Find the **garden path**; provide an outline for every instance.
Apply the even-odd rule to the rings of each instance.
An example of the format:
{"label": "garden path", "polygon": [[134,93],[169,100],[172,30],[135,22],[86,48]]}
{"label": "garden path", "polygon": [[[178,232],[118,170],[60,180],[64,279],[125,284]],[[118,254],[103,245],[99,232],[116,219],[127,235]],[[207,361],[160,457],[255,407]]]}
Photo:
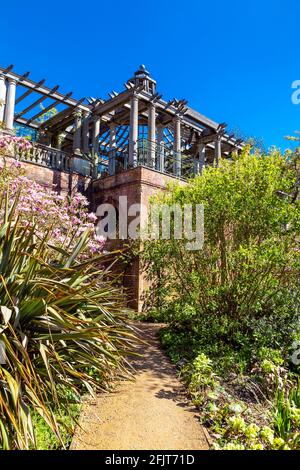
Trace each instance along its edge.
{"label": "garden path", "polygon": [[143,356],[134,360],[135,380],[121,382],[114,393],[99,394],[95,400],[91,400],[84,406],[71,448],[76,449],[121,450],[187,450],[208,449],[208,443],[205,432],[198,421],[196,409],[189,404],[184,390],[176,375],[176,369],[161,350],[156,335],[161,326],[157,324],[135,323],[140,335],[147,343],[141,345],[139,353]]}

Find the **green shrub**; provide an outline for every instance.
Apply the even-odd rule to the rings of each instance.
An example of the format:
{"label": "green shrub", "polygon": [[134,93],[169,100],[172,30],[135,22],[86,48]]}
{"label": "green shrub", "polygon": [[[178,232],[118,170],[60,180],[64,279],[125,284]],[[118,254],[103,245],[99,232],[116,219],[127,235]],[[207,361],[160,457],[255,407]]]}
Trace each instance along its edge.
{"label": "green shrub", "polygon": [[[300,227],[299,170],[299,151],[282,155],[276,149],[265,155],[252,152],[246,147],[242,155],[230,161],[222,161],[219,168],[206,168],[202,174],[184,185],[173,185],[168,192],[155,197],[153,201],[158,207],[191,204],[202,204],[204,208],[204,223],[205,237],[203,249],[192,251],[186,249],[186,239],[146,240],[141,255],[147,268],[150,282],[160,287],[151,291],[151,304],[161,320],[170,324],[161,332],[162,343],[173,361],[184,365],[182,373],[196,404],[201,406],[202,422],[211,428],[216,438],[216,448],[263,449],[298,449],[299,394],[293,387],[299,367],[290,361],[293,341],[299,338],[300,266],[299,231]],[[248,406],[249,398],[265,408],[263,420]],[[280,389],[285,396],[279,398]],[[292,386],[288,399],[287,394]]]}

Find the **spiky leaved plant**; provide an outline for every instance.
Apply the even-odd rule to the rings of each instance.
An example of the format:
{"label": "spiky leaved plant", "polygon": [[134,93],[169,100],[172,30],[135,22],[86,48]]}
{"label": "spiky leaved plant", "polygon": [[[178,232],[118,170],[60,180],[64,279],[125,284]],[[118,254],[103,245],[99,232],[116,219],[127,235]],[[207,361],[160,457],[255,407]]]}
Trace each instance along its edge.
{"label": "spiky leaved plant", "polygon": [[68,409],[67,390],[79,395],[85,390],[91,392],[108,388],[113,378],[125,374],[127,369],[126,355],[133,350],[135,339],[133,331],[125,322],[126,317],[121,294],[108,279],[104,263],[104,255],[82,261],[79,255],[85,248],[89,235],[89,230],[83,233],[71,251],[52,246],[50,228],[41,236],[39,231],[37,236],[34,224],[27,224],[17,216],[15,210],[18,204],[18,195],[10,203],[6,194],[4,214],[0,230],[0,342],[3,357],[0,366],[0,449],[28,449],[36,446],[35,432],[32,423],[32,410],[41,416],[60,440],[60,423],[53,411],[54,407]]}

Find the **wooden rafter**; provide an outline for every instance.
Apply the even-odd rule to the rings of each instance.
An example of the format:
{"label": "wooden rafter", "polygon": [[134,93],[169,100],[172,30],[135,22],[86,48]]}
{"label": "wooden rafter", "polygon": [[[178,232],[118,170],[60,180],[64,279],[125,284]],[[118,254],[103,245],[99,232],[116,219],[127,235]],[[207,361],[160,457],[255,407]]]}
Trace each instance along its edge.
{"label": "wooden rafter", "polygon": [[[73,116],[72,115],[74,111],[79,106],[70,106],[72,107],[68,107],[49,119],[43,123],[40,124],[40,127],[46,129],[44,128],[50,129],[55,131],[60,128],[62,127],[66,127],[69,123],[71,124],[73,120]],[[84,99],[84,98],[78,102],[80,104]]]}
{"label": "wooden rafter", "polygon": [[20,117],[36,107],[36,106],[40,104],[48,98],[51,97],[51,94],[58,90],[59,86],[58,84],[57,86],[52,89],[50,93],[49,91],[49,95],[44,95],[30,105],[22,111],[17,114],[16,117]]}
{"label": "wooden rafter", "polygon": [[[35,89],[28,89],[27,91],[22,94],[18,99],[17,97],[15,104],[18,104],[20,102],[32,93],[36,91]],[[36,88],[37,88],[45,83],[45,81],[47,80],[43,79],[38,83],[37,82]]]}
{"label": "wooden rafter", "polygon": [[4,75],[7,79],[11,78],[17,81],[16,82],[29,90],[33,90],[42,95],[47,95],[45,96],[54,99],[52,100],[57,100],[63,103],[68,106],[79,106],[82,110],[86,111],[90,111],[91,107],[88,105],[81,104],[76,100],[71,98],[65,99],[65,95],[62,94],[56,91],[54,92],[49,88],[44,85],[44,80],[43,83],[38,83],[34,81],[29,79],[23,75],[16,74],[12,70],[12,66],[6,68],[0,67],[0,74]]}
{"label": "wooden rafter", "polygon": [[[40,111],[40,112],[33,116],[29,119],[27,120],[27,124],[29,124],[37,119],[41,116],[49,111],[59,104],[60,104],[60,101],[58,99],[51,104],[45,108]],[[67,98],[71,96],[72,94],[72,92],[71,92],[64,96]]]}

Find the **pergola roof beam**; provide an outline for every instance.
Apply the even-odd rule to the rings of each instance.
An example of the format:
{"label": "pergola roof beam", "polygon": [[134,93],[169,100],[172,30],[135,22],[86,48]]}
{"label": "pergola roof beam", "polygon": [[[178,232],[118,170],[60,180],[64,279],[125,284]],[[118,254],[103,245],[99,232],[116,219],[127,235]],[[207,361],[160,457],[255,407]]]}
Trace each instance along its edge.
{"label": "pergola roof beam", "polygon": [[133,92],[140,93],[142,90],[142,85],[140,86],[134,87],[129,90],[126,90],[122,92],[113,98],[107,101],[106,102],[95,107],[94,111],[94,114],[106,114],[111,111],[115,109],[122,104],[128,102],[133,93]]}
{"label": "pergola roof beam", "polygon": [[[11,69],[7,68],[7,69],[0,67],[0,72],[8,78],[14,79],[18,82],[23,86],[27,88],[49,97],[49,91],[51,94],[51,89],[47,87],[40,85],[33,81],[29,79],[24,79],[21,75],[11,72]],[[80,106],[81,110],[88,111],[91,109],[88,105],[78,104],[77,100],[70,98],[66,100],[64,99],[64,95],[57,92],[53,92],[51,97],[52,99],[61,101],[63,103],[70,106]]]}
{"label": "pergola roof beam", "polygon": [[72,108],[66,108],[48,120],[40,124],[40,128],[42,129],[47,127],[51,128],[55,126],[56,124],[60,123],[69,116],[72,112],[73,111]]}
{"label": "pergola roof beam", "polygon": [[[33,89],[29,89],[24,93],[20,96],[20,97],[16,99],[15,104],[17,104],[27,97],[28,96],[35,91],[37,90]],[[40,81],[37,85],[37,87],[38,87],[44,84],[46,80],[44,79]]]}
{"label": "pergola roof beam", "polygon": [[3,72],[4,76],[7,72],[8,73],[13,69],[14,65],[12,64],[10,65],[5,69],[0,68],[2,74]]}
{"label": "pergola roof beam", "polygon": [[20,81],[25,80],[23,79],[28,78],[28,76],[29,76],[31,72],[29,71],[28,71],[24,73],[21,77]]}
{"label": "pergola roof beam", "polygon": [[[57,100],[55,101],[47,107],[43,109],[37,114],[33,116],[29,119],[27,120],[27,124],[29,124],[33,121],[37,119],[41,116],[43,115],[52,109],[59,104],[61,103],[59,102],[61,101]],[[72,92],[71,92],[66,95],[65,94],[66,99],[72,95],[74,93]]]}
{"label": "pergola roof beam", "polygon": [[18,116],[16,117],[20,117],[22,116],[40,104],[45,100],[50,97],[51,99],[51,94],[55,92],[59,87],[59,85],[58,85],[52,89],[50,93],[49,91],[49,95],[44,95],[37,100],[22,111],[16,115]]}
{"label": "pergola roof beam", "polygon": [[[65,120],[71,117],[71,116],[74,111],[78,106],[70,106],[72,107],[68,107],[46,121],[39,126],[42,128],[47,128],[51,129],[58,125],[58,127],[62,127],[62,123],[64,127],[65,125],[64,119]],[[79,104],[84,101],[83,97],[81,100],[77,102],[79,106]]]}
{"label": "pergola roof beam", "polygon": [[[219,123],[213,121],[201,114],[189,107],[185,108],[183,106],[183,110],[185,114],[184,120],[189,117],[194,121],[194,127],[198,123],[203,126],[205,126],[215,130],[219,127]],[[164,101],[165,100],[159,99],[156,104],[157,109],[170,115],[175,115],[179,112],[177,106],[181,105],[185,106],[187,100],[176,100],[174,99],[168,102]],[[139,92],[139,98],[144,99],[149,102],[151,95],[144,91]]]}
{"label": "pergola roof beam", "polygon": [[121,104],[125,103],[125,102],[129,101],[130,98],[132,94],[132,90],[126,90],[110,100],[109,100],[102,104],[99,104],[96,108],[95,106],[94,114],[106,114],[110,111],[114,109]]}
{"label": "pergola roof beam", "polygon": [[[15,121],[19,124],[26,126],[27,124],[27,119],[21,118],[19,118],[15,117]],[[33,123],[35,122],[31,123],[30,127],[34,128],[34,129],[38,130],[40,126],[39,125],[38,123]]]}

